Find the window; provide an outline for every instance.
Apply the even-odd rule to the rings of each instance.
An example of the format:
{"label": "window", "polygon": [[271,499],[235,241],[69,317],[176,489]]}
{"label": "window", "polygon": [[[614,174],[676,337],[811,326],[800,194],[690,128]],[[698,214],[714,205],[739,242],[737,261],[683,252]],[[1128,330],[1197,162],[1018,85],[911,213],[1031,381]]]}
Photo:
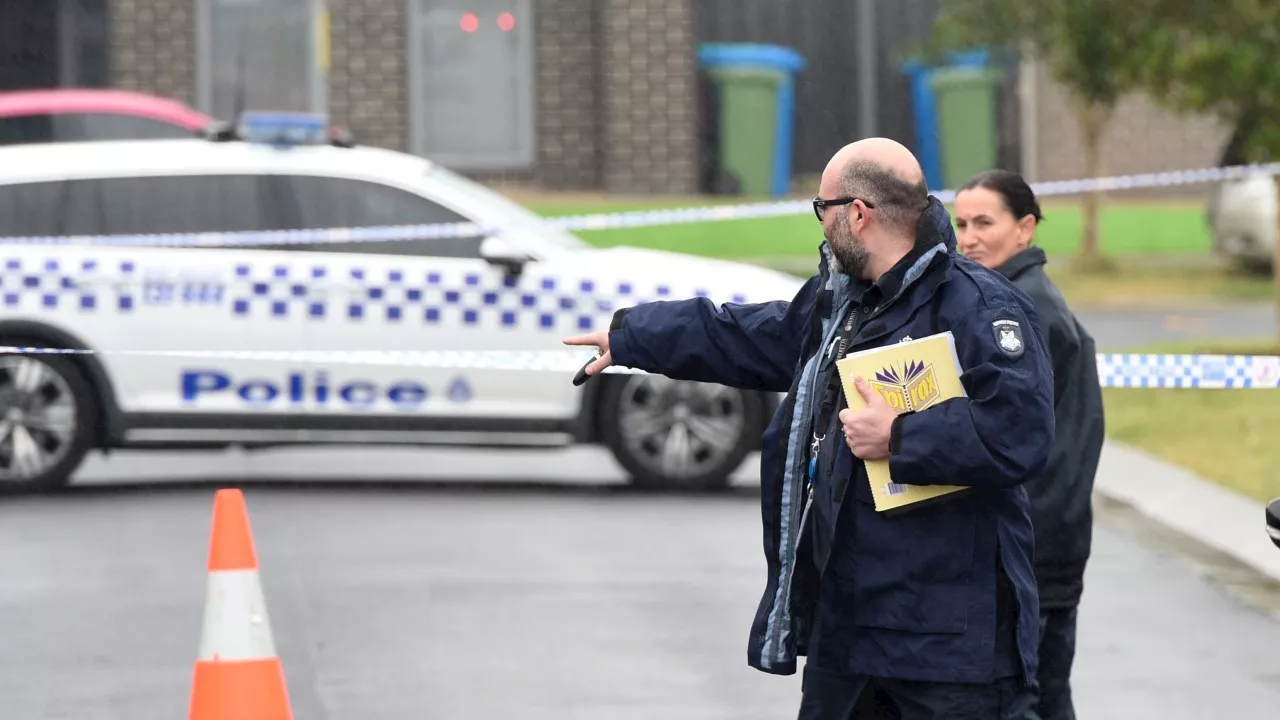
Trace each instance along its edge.
{"label": "window", "polygon": [[33,235],[111,235],[255,231],[288,229],[266,196],[266,179],[260,175],[212,175],[206,176],[133,177],[85,179],[0,186],[0,236]]}
{"label": "window", "polygon": [[0,186],[0,236],[43,235],[104,235],[256,231],[288,229],[266,196],[266,180],[259,176],[215,176],[132,177],[17,184]]}
{"label": "window", "polygon": [[[441,205],[409,192],[381,184],[356,180],[314,176],[275,176],[273,182],[278,183],[275,196],[290,220],[289,226],[298,229],[352,228],[470,222],[467,218]],[[468,258],[479,257],[480,237],[400,241],[394,240],[341,244],[294,245],[292,249],[337,252],[354,252]]]}
{"label": "window", "polygon": [[62,199],[65,192],[64,182],[44,182],[6,185],[0,185],[0,237],[21,236],[50,236],[64,234],[60,231],[62,219]]}
{"label": "window", "polygon": [[197,87],[198,105],[207,114],[230,120],[244,109],[327,113],[326,79],[324,69],[327,65],[327,30],[325,0],[197,0]]}
{"label": "window", "polygon": [[53,116],[53,126],[56,140],[86,140],[90,141],[117,140],[175,139],[194,137],[196,133],[183,127],[150,118],[107,113],[102,114],[66,114]]}
{"label": "window", "polygon": [[206,232],[245,232],[286,229],[267,197],[267,180],[261,175],[194,175],[193,176],[127,177],[90,181],[96,184],[103,234],[199,233]]}
{"label": "window", "polygon": [[52,142],[53,138],[53,128],[51,115],[35,115],[0,118],[0,145]]}
{"label": "window", "polygon": [[179,126],[148,118],[108,113],[95,114],[85,113],[66,113],[0,118],[0,144],[121,140],[173,139],[194,137],[195,133]]}
{"label": "window", "polygon": [[19,236],[60,236],[101,234],[101,227],[96,194],[82,182],[51,181],[45,182],[0,185],[0,237]]}
{"label": "window", "polygon": [[535,43],[534,0],[400,0],[407,3],[407,77],[411,151],[453,169],[501,171],[531,168],[536,160]]}
{"label": "window", "polygon": [[[355,228],[469,222],[468,218],[423,197],[381,184],[347,179],[307,176],[199,175],[191,176],[125,177],[0,185],[0,237],[19,236],[110,235],[225,232],[253,232],[304,229]],[[406,240],[390,240],[369,242],[254,245],[264,249],[468,258],[478,258],[481,237]]]}

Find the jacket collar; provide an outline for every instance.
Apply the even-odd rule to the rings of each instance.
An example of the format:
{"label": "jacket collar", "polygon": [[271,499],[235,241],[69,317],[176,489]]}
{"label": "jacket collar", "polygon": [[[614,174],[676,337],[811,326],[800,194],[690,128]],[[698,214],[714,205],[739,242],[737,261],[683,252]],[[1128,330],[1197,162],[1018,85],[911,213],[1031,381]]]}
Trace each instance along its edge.
{"label": "jacket collar", "polygon": [[942,242],[946,247],[946,252],[952,252],[956,250],[957,242],[950,214],[942,203],[934,196],[930,195],[928,199],[928,206],[918,222],[917,229],[917,244],[921,243],[921,238],[927,238],[933,243]]}
{"label": "jacket collar", "polygon": [[1041,266],[1047,263],[1047,257],[1043,249],[1036,247],[1031,247],[1022,250],[996,269],[1001,274],[1011,281],[1033,267]]}
{"label": "jacket collar", "polygon": [[949,213],[936,197],[929,195],[928,206],[917,223],[915,243],[910,251],[875,284],[881,289],[884,300],[892,300],[902,294],[925,275],[927,271],[940,256],[945,257],[955,250],[957,244]]}

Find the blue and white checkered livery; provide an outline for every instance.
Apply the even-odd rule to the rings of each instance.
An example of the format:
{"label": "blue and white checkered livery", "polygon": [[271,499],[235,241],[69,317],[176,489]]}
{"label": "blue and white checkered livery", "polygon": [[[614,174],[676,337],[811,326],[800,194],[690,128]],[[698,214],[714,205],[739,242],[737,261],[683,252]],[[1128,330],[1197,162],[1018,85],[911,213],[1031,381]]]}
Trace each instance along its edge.
{"label": "blue and white checkered livery", "polygon": [[90,257],[61,259],[50,255],[21,257],[0,255],[0,307],[7,311],[82,312],[110,312],[129,313],[137,306],[135,291],[141,289],[132,282],[137,264],[130,260],[115,260],[104,262]]}
{"label": "blue and white checkered livery", "polygon": [[[437,268],[409,265],[381,268],[310,261],[236,261],[228,279],[207,275],[183,280],[140,272],[138,260],[99,256],[70,261],[48,257],[6,258],[0,268],[0,302],[8,311],[41,314],[65,312],[127,314],[177,306],[224,307],[232,321],[264,320],[440,326],[444,324],[501,329],[529,329],[543,332],[590,331],[620,308],[654,300],[713,296],[708,288],[691,282],[602,280],[578,274],[560,277],[547,274],[527,274],[496,279],[482,269]],[[716,300],[740,303],[749,301],[746,292],[719,292]]]}

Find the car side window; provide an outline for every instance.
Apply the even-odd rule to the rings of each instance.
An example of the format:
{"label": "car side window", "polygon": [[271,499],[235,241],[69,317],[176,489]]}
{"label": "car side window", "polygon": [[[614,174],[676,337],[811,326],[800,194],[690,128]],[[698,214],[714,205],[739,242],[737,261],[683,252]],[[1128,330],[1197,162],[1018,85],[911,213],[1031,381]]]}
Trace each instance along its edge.
{"label": "car side window", "polygon": [[60,182],[41,182],[0,185],[0,237],[23,236],[51,236],[65,234],[61,231],[62,217],[61,212],[62,200],[65,194],[65,184]]}
{"label": "car side window", "polygon": [[60,141],[98,141],[121,140],[171,139],[191,138],[197,134],[180,126],[148,118],[108,113],[88,113],[84,114],[58,114],[53,117],[53,137]]}
{"label": "car side window", "polygon": [[31,115],[0,118],[0,145],[25,144],[43,143],[51,141],[54,137],[51,117],[47,115]]}
{"label": "car side window", "polygon": [[[415,194],[382,184],[352,179],[301,175],[274,175],[275,196],[292,220],[291,227],[306,230],[336,228],[356,228],[469,222],[469,219],[446,207]],[[385,254],[464,258],[479,258],[480,237],[462,238],[302,244],[290,246],[293,250]]]}
{"label": "car side window", "polygon": [[64,142],[164,139],[178,139],[195,137],[196,133],[179,126],[147,118],[108,113],[58,113],[0,118],[0,145]]}
{"label": "car side window", "polygon": [[102,234],[204,233],[209,232],[247,232],[286,229],[268,197],[265,177],[257,175],[181,175],[183,176],[123,177],[77,181],[95,185]]}

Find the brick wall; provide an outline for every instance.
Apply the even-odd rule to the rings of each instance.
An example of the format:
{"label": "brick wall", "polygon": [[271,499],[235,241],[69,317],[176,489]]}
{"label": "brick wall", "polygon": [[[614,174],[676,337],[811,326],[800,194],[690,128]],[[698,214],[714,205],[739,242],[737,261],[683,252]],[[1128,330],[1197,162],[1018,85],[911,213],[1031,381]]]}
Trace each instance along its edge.
{"label": "brick wall", "polygon": [[601,80],[598,0],[555,0],[538,3],[535,8],[536,38],[535,53],[538,160],[537,177],[540,185],[551,190],[597,188],[602,184]]}
{"label": "brick wall", "polygon": [[601,36],[603,47],[604,186],[607,191],[622,193],[689,193],[697,189],[697,132],[696,49],[692,0],[599,0],[603,17]]}
{"label": "brick wall", "polygon": [[110,50],[113,87],[151,93],[193,105],[196,101],[196,86],[195,0],[110,0]]}
{"label": "brick wall", "polygon": [[406,71],[406,3],[401,0],[327,0],[330,11],[331,59],[329,83],[329,112],[334,123],[349,127],[360,143],[402,151],[408,148],[408,105]]}
{"label": "brick wall", "polygon": [[[1103,175],[1116,175],[1204,168],[1216,165],[1230,132],[1229,128],[1215,118],[1196,115],[1180,116],[1157,106],[1145,96],[1135,95],[1121,101],[1104,137],[1102,151]],[[1038,141],[1035,149],[1038,159],[1035,182],[1082,178],[1083,174],[1083,145],[1079,128],[1066,90],[1051,79],[1041,66],[1036,72],[1034,120],[1037,124]],[[1187,188],[1191,192],[1201,192],[1196,188]]]}
{"label": "brick wall", "polygon": [[[548,190],[605,190],[621,193],[687,193],[697,189],[697,102],[693,0],[539,0],[536,9],[536,105],[537,167],[530,176]],[[349,127],[362,143],[404,151],[408,149],[409,125],[406,42],[406,3],[401,0],[329,0],[330,34],[329,114],[335,123]],[[171,97],[190,104],[196,104],[196,0],[113,0],[111,27],[113,85]]]}

